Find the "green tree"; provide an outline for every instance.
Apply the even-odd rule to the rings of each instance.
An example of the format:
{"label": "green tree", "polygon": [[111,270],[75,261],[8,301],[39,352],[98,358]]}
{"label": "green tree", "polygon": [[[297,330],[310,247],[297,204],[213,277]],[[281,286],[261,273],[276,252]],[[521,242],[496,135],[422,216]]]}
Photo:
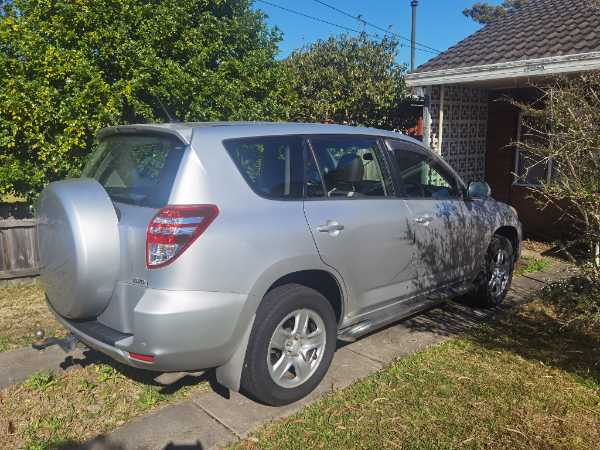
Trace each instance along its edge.
{"label": "green tree", "polygon": [[600,284],[600,93],[600,73],[590,73],[568,78],[559,78],[554,82],[540,87],[541,99],[533,105],[513,101],[522,110],[525,123],[525,130],[518,145],[522,150],[528,152],[531,167],[525,167],[528,170],[540,165],[551,164],[552,180],[537,187],[531,188],[531,193],[542,208],[550,206],[559,210],[568,221],[570,234],[564,244],[564,248],[584,248],[588,250],[588,274]]}
{"label": "green tree", "polygon": [[285,60],[285,66],[289,69],[293,89],[297,96],[289,115],[298,121],[345,123],[391,129],[404,128],[407,123],[415,120],[406,103],[407,91],[404,81],[405,67],[396,62],[398,43],[389,37],[376,42],[363,34],[356,37],[345,35],[317,41],[311,45],[295,51]]}
{"label": "green tree", "polygon": [[166,109],[178,120],[241,120],[285,118],[289,90],[285,71],[274,58],[281,33],[266,26],[263,14],[250,8],[251,0],[14,0],[0,2],[0,176],[0,195],[11,193],[31,198],[49,181],[78,174],[94,140],[95,133],[104,126],[125,123],[167,121]]}
{"label": "green tree", "polygon": [[523,7],[529,0],[505,0],[499,5],[490,5],[489,3],[481,2],[475,3],[472,8],[464,9],[463,14],[468,17],[469,17],[479,23],[485,25],[505,16]]}

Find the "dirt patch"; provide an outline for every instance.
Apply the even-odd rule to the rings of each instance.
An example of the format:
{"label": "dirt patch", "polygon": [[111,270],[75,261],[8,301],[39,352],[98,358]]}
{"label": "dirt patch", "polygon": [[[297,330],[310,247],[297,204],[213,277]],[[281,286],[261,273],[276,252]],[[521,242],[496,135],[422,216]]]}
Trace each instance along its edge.
{"label": "dirt patch", "polygon": [[522,242],[522,246],[524,250],[526,250],[540,254],[551,251],[553,247],[551,244],[544,242],[527,239]]}

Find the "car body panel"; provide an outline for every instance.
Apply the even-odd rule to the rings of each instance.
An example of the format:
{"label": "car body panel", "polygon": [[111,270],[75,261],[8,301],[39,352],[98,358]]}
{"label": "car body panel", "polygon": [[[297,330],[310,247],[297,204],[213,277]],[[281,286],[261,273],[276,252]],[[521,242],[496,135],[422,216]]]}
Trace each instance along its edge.
{"label": "car body panel", "polygon": [[[414,294],[413,279],[417,276],[412,263],[414,246],[405,221],[408,212],[403,200],[395,198],[377,198],[379,199],[341,200],[311,200],[303,202],[305,213],[322,260],[328,265],[337,270],[348,285],[350,296],[347,306],[348,318],[366,313],[386,302],[408,297]],[[318,231],[320,226],[336,223],[345,227],[342,231],[326,232]]]}
{"label": "car body panel", "polygon": [[[452,283],[470,283],[482,265],[483,257],[495,231],[502,227],[513,227],[521,238],[519,220],[510,208],[491,199],[448,202],[417,201],[396,197],[354,200],[308,199],[276,200],[263,198],[251,189],[224,147],[223,140],[259,136],[364,135],[419,144],[416,140],[391,132],[365,128],[314,124],[232,123],[114,126],[101,131],[98,138],[120,133],[165,133],[175,136],[187,145],[170,193],[169,205],[218,205],[219,214],[199,238],[171,264],[155,269],[147,269],[145,261],[146,234],[148,223],[158,210],[114,202],[118,213],[121,254],[118,279],[108,306],[97,318],[98,324],[131,336],[110,345],[79,330],[77,322],[57,316],[59,320],[86,343],[127,364],[155,370],[193,370],[228,365],[232,359],[238,361],[229,372],[239,370],[239,349],[245,347],[248,331],[262,298],[277,281],[296,272],[315,270],[326,272],[334,278],[341,292],[342,311],[338,326],[340,333],[360,321],[375,317],[393,320],[440,301],[429,294]],[[415,227],[414,218],[433,209],[440,222],[429,227]],[[329,221],[337,221],[345,226],[340,233],[322,233],[315,229]],[[151,353],[157,358],[151,366],[128,357],[128,352]],[[420,253],[419,245],[430,246],[440,258],[427,265]],[[468,249],[469,255],[456,255],[455,246]]]}

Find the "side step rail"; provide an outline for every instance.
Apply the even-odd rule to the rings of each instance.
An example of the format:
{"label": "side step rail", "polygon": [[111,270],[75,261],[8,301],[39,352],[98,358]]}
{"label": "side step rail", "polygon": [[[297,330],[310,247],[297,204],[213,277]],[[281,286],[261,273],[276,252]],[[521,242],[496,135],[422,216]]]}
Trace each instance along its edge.
{"label": "side step rail", "polygon": [[368,318],[343,329],[338,331],[338,339],[345,342],[353,342],[364,335],[397,321],[404,319],[434,306],[452,298],[458,297],[467,293],[474,287],[471,283],[455,285],[447,286],[433,292],[407,300],[403,302],[399,302],[392,306],[372,313]]}

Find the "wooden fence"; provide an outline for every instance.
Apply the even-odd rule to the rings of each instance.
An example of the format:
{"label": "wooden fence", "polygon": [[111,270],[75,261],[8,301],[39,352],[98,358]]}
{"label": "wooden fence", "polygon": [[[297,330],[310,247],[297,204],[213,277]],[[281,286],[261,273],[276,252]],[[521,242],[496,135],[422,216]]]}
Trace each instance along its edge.
{"label": "wooden fence", "polygon": [[38,255],[38,251],[36,237],[36,223],[35,219],[11,219],[0,220],[0,280],[6,280],[20,278],[37,276],[39,274]]}

